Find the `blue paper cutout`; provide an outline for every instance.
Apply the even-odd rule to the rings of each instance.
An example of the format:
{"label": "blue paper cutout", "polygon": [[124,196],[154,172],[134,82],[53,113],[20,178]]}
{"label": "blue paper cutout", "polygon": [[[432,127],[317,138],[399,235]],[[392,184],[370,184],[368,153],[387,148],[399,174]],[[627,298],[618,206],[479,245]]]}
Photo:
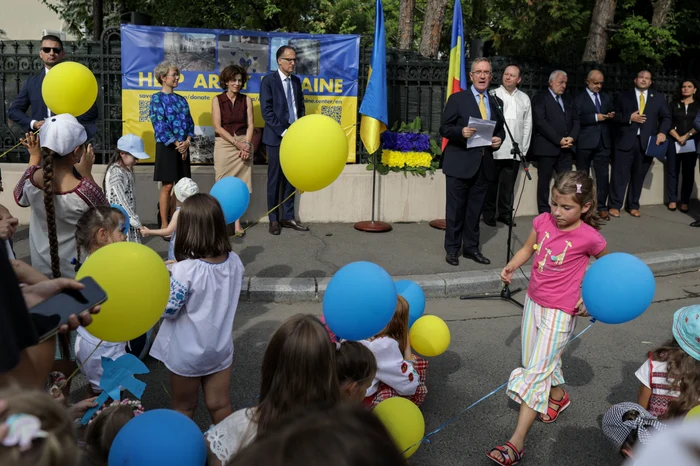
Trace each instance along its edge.
{"label": "blue paper cutout", "polygon": [[136,398],[140,399],[146,387],[146,383],[133,377],[136,374],[146,374],[150,372],[146,366],[138,357],[127,353],[114,360],[103,356],[102,360],[103,374],[100,380],[100,387],[103,391],[96,400],[97,406],[89,409],[81,419],[81,424],[85,426],[92,417],[102,406],[109,398],[119,402],[121,398],[121,387],[131,392]]}

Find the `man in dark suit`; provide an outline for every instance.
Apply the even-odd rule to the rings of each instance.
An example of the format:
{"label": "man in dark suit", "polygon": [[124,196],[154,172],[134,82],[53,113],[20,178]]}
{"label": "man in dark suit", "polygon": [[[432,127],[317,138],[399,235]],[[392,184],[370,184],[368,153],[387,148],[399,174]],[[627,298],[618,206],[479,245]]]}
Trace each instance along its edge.
{"label": "man in dark suit", "polygon": [[278,49],[276,54],[278,66],[278,71],[269,74],[262,79],[260,90],[260,102],[262,115],[265,122],[262,141],[266,147],[268,159],[268,172],[267,199],[268,209],[271,210],[280,203],[280,188],[282,192],[282,199],[290,198],[283,203],[281,221],[278,208],[269,214],[269,232],[274,235],[280,235],[281,227],[290,228],[300,231],[309,231],[308,227],[295,220],[294,209],[294,188],[285,177],[280,164],[280,147],[282,139],[291,124],[305,115],[304,97],[302,92],[300,79],[293,74],[296,62],[296,52],[292,47],[283,46]]}
{"label": "man in dark suit", "polygon": [[619,124],[615,142],[615,152],[611,182],[609,214],[613,217],[619,217],[626,191],[627,195],[626,207],[632,217],[641,217],[639,201],[644,181],[652,162],[652,157],[646,155],[648,143],[660,145],[666,141],[666,135],[671,126],[671,115],[663,93],[650,89],[652,81],[650,72],[642,69],[634,80],[635,88],[618,94],[616,104],[614,120]]}
{"label": "man in dark suit", "polygon": [[573,161],[573,146],[578,137],[579,129],[579,122],[573,98],[569,94],[565,94],[568,78],[566,72],[558,69],[550,73],[548,89],[540,92],[532,99],[533,122],[535,130],[531,146],[532,152],[537,160],[538,177],[537,190],[538,213],[550,212],[550,181],[554,172],[559,173],[571,170]]}
{"label": "man in dark suit", "polygon": [[[495,180],[495,167],[492,152],[499,148],[505,135],[503,124],[494,101],[497,97],[489,96],[488,89],[492,75],[490,60],[479,58],[472,62],[470,77],[473,85],[467,90],[453,94],[448,99],[442,118],[440,134],[449,141],[443,155],[443,172],[446,177],[446,227],[445,238],[446,262],[455,266],[459,265],[458,252],[463,245],[463,256],[481,264],[490,264],[490,260],[483,256],[479,249],[479,222],[489,183]],[[476,130],[468,125],[470,118],[497,121],[490,146],[468,147],[470,138],[474,136]]]}
{"label": "man in dark suit", "polygon": [[[28,79],[11,105],[8,111],[8,115],[11,120],[21,126],[25,132],[35,131],[39,130],[48,116],[53,115],[44,102],[42,94],[42,86],[44,78],[51,68],[62,62],[66,56],[61,39],[53,35],[47,35],[41,38],[40,56],[44,64],[44,69]],[[92,138],[97,131],[96,121],[98,117],[98,111],[96,101],[90,110],[76,119],[85,127],[88,139]],[[25,114],[31,106],[31,116]]]}
{"label": "man in dark suit", "polygon": [[591,70],[588,74],[586,81],[586,89],[577,96],[576,103],[581,128],[576,146],[576,169],[588,173],[592,163],[595,172],[597,195],[597,209],[602,219],[609,220],[607,201],[609,188],[609,170],[611,145],[610,132],[610,127],[615,114],[612,99],[608,94],[600,92],[604,82],[604,75],[598,70]]}

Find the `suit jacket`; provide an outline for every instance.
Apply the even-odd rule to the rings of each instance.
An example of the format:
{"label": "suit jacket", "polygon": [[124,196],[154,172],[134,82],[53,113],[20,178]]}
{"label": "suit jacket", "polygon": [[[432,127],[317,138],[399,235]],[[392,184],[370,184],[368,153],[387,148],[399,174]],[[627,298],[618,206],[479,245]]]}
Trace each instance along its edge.
{"label": "suit jacket", "polygon": [[[46,119],[48,111],[42,95],[42,86],[46,73],[44,68],[39,73],[31,77],[27,80],[8,110],[8,115],[10,119],[22,127],[25,132],[31,131],[30,124],[32,120],[40,121]],[[97,131],[96,121],[99,115],[96,101],[91,108],[84,114],[76,118],[82,123],[86,130],[88,139],[91,139]],[[27,116],[26,112],[31,106],[31,116]]]}
{"label": "suit jacket", "polygon": [[576,106],[580,123],[580,130],[576,146],[579,149],[596,149],[602,139],[603,147],[607,148],[611,148],[610,131],[612,120],[597,121],[597,113],[607,114],[614,111],[614,105],[610,96],[606,93],[599,93],[601,111],[598,112],[594,103],[587,91],[583,90],[575,99]]}
{"label": "suit jacket", "polygon": [[[260,102],[262,115],[265,122],[265,127],[262,140],[263,144],[270,146],[278,146],[281,144],[282,134],[290,125],[288,121],[289,117],[285,88],[281,79],[278,70],[264,77],[261,82],[260,93]],[[296,75],[291,75],[292,84],[297,114],[297,119],[302,118],[305,114],[304,98],[300,80]]]}
{"label": "suit jacket", "polygon": [[627,151],[632,149],[636,139],[638,130],[640,130],[640,140],[642,148],[645,152],[650,137],[662,133],[667,134],[671,127],[671,115],[664,96],[661,92],[648,88],[644,113],[647,118],[644,124],[635,123],[630,120],[632,113],[638,111],[639,107],[635,89],[618,93],[615,108],[616,114],[614,120],[619,125],[615,140],[616,149]]}
{"label": "suit jacket", "polygon": [[[493,149],[489,146],[466,149],[467,140],[462,135],[462,129],[468,126],[469,116],[481,119],[481,114],[476,100],[470,88],[464,91],[453,94],[449,97],[443,114],[440,129],[440,134],[449,141],[443,153],[443,173],[448,176],[466,179],[471,178],[477,174],[479,169],[482,164],[487,181],[495,180],[495,169],[493,157]],[[488,95],[489,101],[491,118],[496,124],[493,136],[503,139],[505,135],[503,121],[499,114],[494,99],[498,99],[502,107],[503,103],[498,97]]]}
{"label": "suit jacket", "polygon": [[564,104],[565,112],[563,112],[561,107],[547,88],[536,95],[532,100],[533,121],[535,130],[531,146],[532,153],[536,156],[558,156],[562,151],[560,144],[561,138],[570,137],[577,141],[580,129],[578,115],[573,97],[566,93],[561,96]]}
{"label": "suit jacket", "polygon": [[[695,130],[699,133],[700,133],[700,112],[698,112],[694,121],[693,125]],[[699,155],[700,153],[700,144],[697,143],[700,141],[696,141],[696,150]]]}

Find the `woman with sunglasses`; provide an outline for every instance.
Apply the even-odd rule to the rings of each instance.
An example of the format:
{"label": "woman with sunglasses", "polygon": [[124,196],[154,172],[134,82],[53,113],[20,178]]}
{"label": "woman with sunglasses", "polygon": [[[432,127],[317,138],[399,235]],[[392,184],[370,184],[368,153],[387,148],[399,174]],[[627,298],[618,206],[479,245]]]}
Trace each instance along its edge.
{"label": "woman with sunglasses", "polygon": [[172,195],[172,187],[183,177],[191,178],[190,159],[189,149],[194,135],[194,124],[187,100],[174,92],[179,83],[180,74],[178,66],[168,62],[162,62],[155,69],[154,74],[157,80],[162,86],[162,90],[151,97],[150,108],[150,117],[154,130],[156,142],[156,156],[154,172],[154,181],[162,183],[159,201],[159,213],[161,228],[167,228],[169,221],[169,216],[175,209],[175,199]]}

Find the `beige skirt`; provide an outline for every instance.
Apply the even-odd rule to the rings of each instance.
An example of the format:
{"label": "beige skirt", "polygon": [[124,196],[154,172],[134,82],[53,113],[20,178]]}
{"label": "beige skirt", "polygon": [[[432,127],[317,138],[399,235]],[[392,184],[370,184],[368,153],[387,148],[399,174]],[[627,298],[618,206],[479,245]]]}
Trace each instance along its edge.
{"label": "beige skirt", "polygon": [[[240,150],[234,145],[220,137],[215,137],[214,156],[215,180],[217,181],[224,177],[231,176],[239,178],[247,184],[250,193],[252,193],[252,180],[253,156],[252,152],[249,159],[244,161],[240,156]],[[245,142],[245,136],[233,136],[238,142]]]}

